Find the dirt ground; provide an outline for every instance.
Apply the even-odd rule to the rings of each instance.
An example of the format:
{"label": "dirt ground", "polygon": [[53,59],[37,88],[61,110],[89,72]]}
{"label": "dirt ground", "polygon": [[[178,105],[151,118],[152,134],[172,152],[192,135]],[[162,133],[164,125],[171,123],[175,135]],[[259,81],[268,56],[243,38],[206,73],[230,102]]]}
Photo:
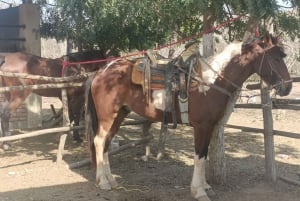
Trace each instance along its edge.
{"label": "dirt ground", "polygon": [[[55,163],[58,144],[58,137],[54,134],[20,140],[12,142],[13,149],[9,151],[0,150],[0,201],[85,201],[89,200],[108,201],[192,201],[189,188],[193,169],[193,137],[191,128],[184,126],[180,126],[177,130],[170,131],[170,135],[166,145],[167,156],[159,161],[152,157],[148,162],[140,160],[144,153],[143,146],[128,149],[110,157],[112,171],[120,186],[110,191],[103,191],[95,186],[95,168],[88,166],[70,170],[64,165],[84,159],[88,157],[86,141],[80,145],[76,144],[69,136],[65,147],[64,164],[59,165]],[[211,184],[216,194],[209,198],[213,201],[298,201],[300,196],[300,187],[289,184],[279,180],[275,183],[268,182],[264,177],[264,142],[261,134],[243,132],[233,129],[225,129],[225,136],[227,181],[223,184]],[[300,140],[275,136],[277,175],[300,181]],[[298,112],[292,111],[274,110],[274,129],[298,133],[300,129],[300,118]],[[262,128],[263,123],[261,110],[236,109],[229,120],[229,124]],[[141,131],[141,126],[126,126],[121,129],[119,137],[121,145],[133,140],[138,139]],[[154,124],[150,130],[156,138],[151,143],[152,151],[155,155],[160,124]],[[294,97],[300,97],[300,93],[295,90]]]}

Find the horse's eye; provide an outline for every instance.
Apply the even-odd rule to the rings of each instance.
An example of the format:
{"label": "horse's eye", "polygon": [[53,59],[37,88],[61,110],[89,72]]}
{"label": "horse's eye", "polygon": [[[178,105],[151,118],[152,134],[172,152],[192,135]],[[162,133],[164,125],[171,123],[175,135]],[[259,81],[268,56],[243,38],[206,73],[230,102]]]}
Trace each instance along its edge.
{"label": "horse's eye", "polygon": [[281,57],[284,58],[287,56],[284,52],[281,52]]}

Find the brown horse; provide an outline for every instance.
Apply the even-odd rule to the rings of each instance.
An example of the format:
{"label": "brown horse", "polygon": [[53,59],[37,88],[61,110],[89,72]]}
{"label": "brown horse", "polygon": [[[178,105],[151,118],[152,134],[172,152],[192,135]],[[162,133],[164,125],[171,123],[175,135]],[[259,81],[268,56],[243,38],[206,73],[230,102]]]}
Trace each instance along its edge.
{"label": "brown horse", "polygon": [[[7,53],[0,55],[0,70],[6,72],[21,73],[53,77],[62,77],[62,71],[63,57],[55,59],[44,58],[26,53],[16,52],[18,53]],[[5,92],[4,94],[7,100],[3,105],[0,113],[1,121],[2,136],[9,136],[9,120],[11,112],[15,111],[25,100],[31,92],[46,97],[56,97],[61,98],[61,89],[39,89],[37,90],[29,90]],[[81,108],[83,108],[84,100],[84,87],[79,88],[68,88],[67,93],[69,104],[69,114],[70,122],[74,121],[74,125],[79,125],[81,114]],[[107,58],[103,51],[98,50],[96,51],[91,51],[75,53],[72,53],[66,56],[70,62],[78,62],[96,60]],[[83,72],[94,72],[107,63],[93,63],[91,64],[84,64],[79,67],[78,65],[71,65],[66,68],[65,76],[79,74]],[[46,81],[27,79],[11,78],[2,76],[0,82],[0,86],[7,86],[30,85],[48,83]],[[74,131],[73,136],[74,140],[80,142],[82,141],[78,132],[79,131]]]}
{"label": "brown horse", "polygon": [[[282,50],[277,44],[277,39],[268,34],[263,38],[254,40],[250,43],[239,46],[239,54],[236,54],[236,44],[228,46],[221,54],[214,57],[207,62],[202,58],[199,57],[199,48],[192,49],[188,48],[184,51],[182,55],[192,51],[195,52],[188,58],[183,60],[182,66],[188,61],[193,70],[188,96],[188,117],[189,123],[194,129],[194,146],[195,150],[194,165],[194,171],[191,183],[191,192],[193,197],[199,200],[210,200],[206,194],[206,190],[210,188],[205,179],[205,161],[207,157],[210,140],[214,127],[222,117],[227,104],[232,94],[240,89],[245,80],[255,72],[268,84],[274,86],[280,96],[288,95],[292,87],[292,82],[287,68],[283,60],[284,54]],[[131,61],[123,59],[110,64],[104,69],[100,69],[95,76],[87,86],[91,85],[86,91],[87,100],[88,126],[91,121],[92,129],[86,129],[89,136],[92,158],[96,164],[97,168],[96,173],[96,180],[101,189],[109,189],[117,184],[111,173],[107,151],[111,140],[118,130],[124,118],[130,110],[152,121],[163,121],[164,112],[156,107],[154,103],[156,99],[152,98],[148,101],[141,86],[133,83],[131,77],[134,65],[140,61]],[[180,113],[177,95],[175,95],[177,112],[177,119],[178,123],[182,123],[182,119]],[[173,118],[169,117],[167,121],[172,122]],[[216,67],[220,69],[218,73]],[[191,58],[193,62],[189,61]]]}

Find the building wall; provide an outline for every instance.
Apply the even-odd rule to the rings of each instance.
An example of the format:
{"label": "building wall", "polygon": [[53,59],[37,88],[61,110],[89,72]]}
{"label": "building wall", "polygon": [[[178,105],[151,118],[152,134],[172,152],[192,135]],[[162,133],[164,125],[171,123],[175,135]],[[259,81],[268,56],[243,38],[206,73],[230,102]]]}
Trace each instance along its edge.
{"label": "building wall", "polygon": [[[18,28],[15,26],[7,27],[0,27],[0,52],[11,52],[22,51],[41,56],[41,45],[39,32],[40,22],[40,11],[38,6],[33,4],[22,4],[19,6],[0,10],[0,24],[13,25],[26,25],[22,28]],[[36,95],[32,94],[26,100],[24,104],[11,114],[10,127],[12,129],[19,129],[34,128],[41,127],[42,123],[41,113],[42,109],[41,104],[41,97]],[[1,99],[3,103],[3,95]]]}
{"label": "building wall", "polygon": [[20,50],[21,44],[25,41],[17,40],[12,40],[15,39],[20,39],[19,34],[19,30],[21,29],[17,27],[13,27],[13,25],[20,25],[19,22],[19,9],[18,7],[14,7],[12,8],[4,9],[0,10],[0,24],[5,25],[12,26],[10,27],[4,26],[0,26],[0,52],[14,52]]}

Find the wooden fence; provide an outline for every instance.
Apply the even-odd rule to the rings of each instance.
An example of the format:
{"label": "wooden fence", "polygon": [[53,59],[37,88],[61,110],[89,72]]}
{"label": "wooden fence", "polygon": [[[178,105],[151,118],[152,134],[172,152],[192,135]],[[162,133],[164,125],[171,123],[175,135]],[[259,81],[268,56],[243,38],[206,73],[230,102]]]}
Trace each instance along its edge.
{"label": "wooden fence", "polygon": [[[289,132],[276,130],[273,129],[273,122],[272,109],[300,110],[300,106],[294,104],[300,104],[300,100],[294,99],[270,99],[270,88],[262,84],[263,85],[257,84],[249,85],[245,88],[252,89],[261,89],[261,104],[235,104],[235,108],[260,109],[262,108],[264,125],[263,129],[258,128],[254,128],[243,126],[231,125],[227,124],[225,127],[239,129],[245,132],[254,132],[264,134],[265,161],[265,173],[266,177],[272,181],[276,181],[278,177],[284,181],[297,185],[300,185],[300,182],[292,179],[277,175],[276,167],[274,143],[274,135],[282,136],[291,138],[300,139],[300,134],[298,133]],[[295,77],[297,78],[293,78],[293,82],[300,82],[300,77]]]}
{"label": "wooden fence", "polygon": [[[277,178],[276,168],[275,164],[274,143],[273,135],[277,135],[282,136],[300,139],[300,135],[296,133],[274,130],[273,129],[272,108],[281,109],[285,109],[300,110],[300,106],[296,105],[289,105],[292,104],[299,104],[300,100],[282,99],[271,99],[270,97],[269,88],[263,87],[261,90],[261,97],[262,99],[261,104],[236,104],[234,108],[241,108],[258,109],[263,108],[264,125],[264,129],[245,127],[246,126],[228,125],[225,127],[239,129],[246,132],[253,132],[264,133],[265,152],[266,176],[274,182]],[[77,76],[73,76],[62,78],[57,78],[24,74],[4,72],[0,71],[0,76],[15,77],[26,79],[37,79],[52,82],[48,84],[36,85],[5,87],[0,87],[0,93],[7,91],[18,90],[34,89],[57,88],[62,88],[63,106],[64,113],[63,116],[63,126],[59,128],[54,128],[41,130],[19,135],[0,138],[0,142],[14,140],[46,134],[62,132],[58,148],[57,157],[58,164],[62,159],[62,158],[67,132],[77,129],[83,129],[83,126],[75,127],[69,126],[68,117],[68,104],[66,94],[66,88],[71,87],[78,87],[83,86],[82,80],[85,80],[89,74],[85,74]],[[153,137],[149,136],[136,142],[130,143],[120,148],[120,150],[140,144],[148,142]],[[88,159],[69,165],[70,168],[74,168],[88,163]],[[283,180],[295,184],[300,185],[299,182],[282,177],[279,177]],[[246,88],[253,89],[257,89],[261,85],[251,85]],[[127,125],[130,124],[144,123],[146,121],[138,120],[140,121],[127,123]],[[294,81],[300,81],[300,78],[294,78]],[[118,150],[114,152],[118,153]]]}
{"label": "wooden fence", "polygon": [[[69,131],[78,130],[84,129],[84,126],[70,126],[68,114],[68,102],[67,97],[66,88],[73,87],[80,87],[84,86],[84,82],[90,74],[89,73],[59,78],[57,77],[52,77],[19,73],[15,73],[0,71],[0,76],[9,77],[14,77],[24,79],[29,79],[40,80],[49,82],[48,84],[28,85],[16,86],[4,87],[0,87],[0,93],[11,91],[33,90],[36,89],[46,89],[59,88],[62,90],[62,94],[63,112],[62,116],[63,126],[61,127],[52,128],[39,130],[17,135],[4,137],[0,138],[0,142],[11,141],[16,140],[48,134],[61,133],[59,145],[58,144],[57,158],[56,162],[59,163],[62,161],[65,142]],[[117,153],[122,150],[126,148],[133,147],[137,145],[146,143],[152,139],[152,136],[147,136],[139,140],[126,144],[113,151],[111,154]],[[129,125],[140,124],[146,122],[143,120],[139,120],[135,121],[131,121],[125,122],[121,125]],[[74,168],[89,163],[85,159],[83,162],[79,162],[69,165],[70,168]]]}

